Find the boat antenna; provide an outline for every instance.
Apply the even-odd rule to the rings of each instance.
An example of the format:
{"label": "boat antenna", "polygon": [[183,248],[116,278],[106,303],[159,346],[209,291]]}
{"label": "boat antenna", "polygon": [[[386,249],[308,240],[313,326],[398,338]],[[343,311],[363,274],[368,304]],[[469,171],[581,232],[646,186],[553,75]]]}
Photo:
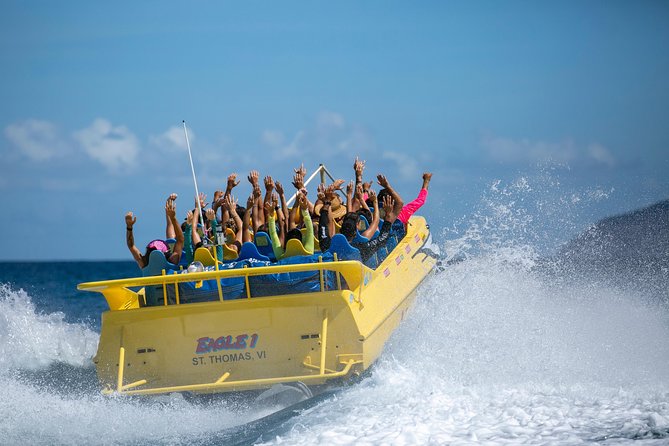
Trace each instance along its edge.
{"label": "boat antenna", "polygon": [[187,145],[190,163],[196,194],[196,203],[198,211],[200,215],[200,218],[203,222],[203,216],[199,196],[199,192],[196,178],[190,145],[185,120],[182,121],[186,141]]}

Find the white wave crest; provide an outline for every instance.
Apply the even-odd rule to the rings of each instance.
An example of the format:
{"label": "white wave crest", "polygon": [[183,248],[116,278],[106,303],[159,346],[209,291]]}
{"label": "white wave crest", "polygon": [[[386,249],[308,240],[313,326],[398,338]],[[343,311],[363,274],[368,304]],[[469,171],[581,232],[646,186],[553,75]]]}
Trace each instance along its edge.
{"label": "white wave crest", "polygon": [[88,366],[97,348],[98,335],[85,325],[66,323],[63,313],[39,314],[27,293],[22,290],[15,291],[5,284],[0,284],[0,370],[23,369],[38,369],[56,362],[62,362],[77,366]]}

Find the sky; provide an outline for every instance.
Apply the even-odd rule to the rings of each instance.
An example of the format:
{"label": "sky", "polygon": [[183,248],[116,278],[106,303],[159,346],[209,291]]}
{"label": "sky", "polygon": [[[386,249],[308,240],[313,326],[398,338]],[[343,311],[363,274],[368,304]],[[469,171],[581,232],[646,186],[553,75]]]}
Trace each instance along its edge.
{"label": "sky", "polygon": [[[435,173],[424,212],[438,236],[449,238],[448,228],[462,228],[490,202],[500,205],[526,199],[556,246],[595,220],[669,198],[669,3],[662,1],[617,2],[613,1],[532,2],[528,1],[397,2],[393,1],[226,2],[222,1],[175,2],[5,1],[0,19],[0,197],[2,246],[0,260],[59,260],[130,259],[125,243],[124,213],[131,210],[137,215],[136,236],[138,246],[164,234],[164,200],[175,191],[180,217],[193,205],[193,184],[181,121],[187,123],[199,188],[211,197],[232,171],[244,178],[254,168],[289,185],[293,169],[303,161],[310,173],[321,162],[337,177],[350,178],[355,155],[367,161],[367,178],[383,171],[406,200],[417,194],[424,170]],[[245,180],[235,191],[242,203],[250,191]]]}

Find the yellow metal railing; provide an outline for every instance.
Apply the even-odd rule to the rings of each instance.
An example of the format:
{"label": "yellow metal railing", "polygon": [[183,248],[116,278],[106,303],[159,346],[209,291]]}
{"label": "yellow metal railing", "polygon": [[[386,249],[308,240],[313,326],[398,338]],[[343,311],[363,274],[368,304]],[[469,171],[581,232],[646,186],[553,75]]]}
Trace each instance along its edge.
{"label": "yellow metal railing", "polygon": [[142,277],[83,283],[79,284],[77,288],[84,291],[101,292],[108,301],[111,310],[123,310],[136,308],[140,305],[131,305],[130,301],[138,302],[138,294],[130,289],[152,286],[162,286],[164,306],[168,304],[167,291],[167,285],[175,285],[176,304],[180,304],[178,284],[189,282],[199,282],[207,280],[216,280],[218,284],[219,299],[223,302],[223,294],[220,284],[221,279],[240,277],[244,277],[247,298],[251,298],[251,285],[248,277],[295,272],[319,272],[319,278],[321,291],[325,291],[324,271],[335,272],[337,289],[341,289],[341,276],[345,279],[349,289],[358,291],[358,300],[361,295],[363,278],[366,273],[371,273],[371,269],[356,261],[344,261],[322,262],[320,258],[318,263],[293,264],[287,265],[274,265],[250,268],[232,269],[187,273],[162,274],[158,276]]}

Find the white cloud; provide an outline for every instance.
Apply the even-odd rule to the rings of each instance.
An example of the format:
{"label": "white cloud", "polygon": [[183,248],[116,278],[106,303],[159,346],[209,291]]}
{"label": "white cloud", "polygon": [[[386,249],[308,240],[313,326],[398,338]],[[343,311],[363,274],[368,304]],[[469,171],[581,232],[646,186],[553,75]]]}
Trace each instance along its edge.
{"label": "white cloud", "polygon": [[32,160],[42,162],[64,155],[68,151],[66,146],[60,136],[57,127],[51,122],[33,119],[29,119],[20,123],[15,123],[8,125],[5,129],[5,134],[10,141],[26,156]]}
{"label": "white cloud", "polygon": [[[187,151],[187,145],[183,129],[183,126],[172,126],[160,135],[150,137],[149,142],[153,145],[169,151]],[[189,142],[192,142],[196,140],[196,135],[190,127],[187,127]]]}
{"label": "white cloud", "polygon": [[110,170],[115,171],[119,170],[125,167],[133,167],[140,149],[139,141],[133,133],[125,126],[114,126],[106,119],[98,118],[88,127],[74,133],[73,136],[81,145],[86,153],[93,159],[99,162]]}
{"label": "white cloud", "polygon": [[318,113],[311,125],[306,128],[298,130],[289,142],[282,132],[274,130],[264,130],[261,135],[261,141],[272,149],[272,154],[276,160],[290,158],[302,160],[306,154],[318,154],[320,162],[331,156],[348,157],[363,156],[375,149],[375,142],[370,134],[364,127],[354,124],[348,124],[340,113],[325,110]]}

